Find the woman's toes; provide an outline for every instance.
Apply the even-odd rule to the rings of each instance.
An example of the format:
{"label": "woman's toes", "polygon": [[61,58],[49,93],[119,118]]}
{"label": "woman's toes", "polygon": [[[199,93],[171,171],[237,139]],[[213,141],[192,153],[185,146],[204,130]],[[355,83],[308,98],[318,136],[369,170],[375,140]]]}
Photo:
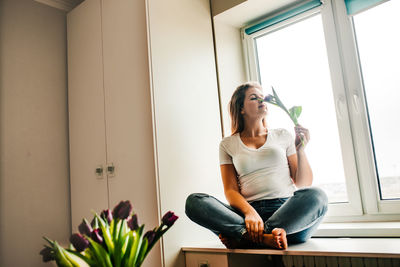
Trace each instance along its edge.
{"label": "woman's toes", "polygon": [[286,233],[284,229],[280,228],[274,228],[271,233],[276,236],[279,236],[286,235]]}
{"label": "woman's toes", "polygon": [[286,233],[284,229],[280,228],[276,228],[271,232],[274,237],[275,242],[277,246],[277,248],[282,249],[286,249],[287,247],[287,242]]}

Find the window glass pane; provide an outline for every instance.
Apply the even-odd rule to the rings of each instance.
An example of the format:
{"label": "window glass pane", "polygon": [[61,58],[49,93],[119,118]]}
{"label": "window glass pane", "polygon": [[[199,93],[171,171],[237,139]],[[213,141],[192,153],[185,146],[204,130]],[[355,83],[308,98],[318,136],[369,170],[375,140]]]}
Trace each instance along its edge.
{"label": "window glass pane", "polygon": [[399,113],[400,91],[400,36],[399,32],[400,18],[400,1],[392,0],[354,16],[354,22],[364,83],[364,87],[367,103],[369,115],[369,119],[375,154],[376,166],[378,173],[378,182],[380,185],[381,199],[389,199],[400,198],[400,158],[399,154],[400,148],[400,117]]}
{"label": "window glass pane", "polygon": [[[306,148],[306,152],[314,174],[314,185],[323,188],[328,195],[330,202],[348,202],[346,189],[345,178],[333,96],[322,24],[320,14],[274,32],[259,37],[255,40],[257,48],[260,78],[266,94],[271,93],[271,84],[287,108],[297,105],[301,105],[303,110],[298,123],[309,129],[311,137],[310,142]],[[270,128],[285,128],[291,131],[294,137],[294,125],[286,114],[276,106],[268,105],[269,112],[267,122]]]}

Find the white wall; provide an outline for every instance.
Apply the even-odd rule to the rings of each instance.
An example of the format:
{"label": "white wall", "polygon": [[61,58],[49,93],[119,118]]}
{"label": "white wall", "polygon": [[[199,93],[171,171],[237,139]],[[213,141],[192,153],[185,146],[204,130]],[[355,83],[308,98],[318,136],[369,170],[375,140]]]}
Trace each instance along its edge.
{"label": "white wall", "polygon": [[70,232],[70,213],[68,152],[66,62],[66,26],[65,13],[30,0],[0,0],[0,7],[0,267],[27,266],[43,266],[39,253],[44,243],[42,234],[58,240],[68,240]]}
{"label": "white wall", "polygon": [[149,24],[152,74],[153,102],[155,125],[158,176],[160,189],[161,213],[171,210],[177,213],[180,217],[175,225],[165,235],[163,247],[164,251],[165,266],[177,267],[184,266],[184,259],[180,250],[182,246],[202,244],[212,242],[218,242],[218,238],[209,231],[197,225],[189,220],[184,213],[185,199],[191,192],[205,192],[223,199],[223,192],[218,159],[218,147],[221,136],[215,63],[213,48],[210,8],[208,0],[189,1],[185,0],[148,0],[148,18]]}

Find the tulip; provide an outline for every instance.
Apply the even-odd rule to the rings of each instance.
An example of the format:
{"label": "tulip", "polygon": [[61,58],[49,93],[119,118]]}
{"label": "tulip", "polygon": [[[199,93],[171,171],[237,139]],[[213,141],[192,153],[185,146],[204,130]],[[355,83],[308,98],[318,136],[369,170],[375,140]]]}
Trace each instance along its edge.
{"label": "tulip", "polygon": [[127,223],[129,228],[133,231],[134,231],[139,228],[138,222],[138,218],[136,214],[134,214],[128,221]]}
{"label": "tulip", "polygon": [[74,233],[76,234],[71,235],[70,240],[71,243],[78,252],[81,252],[85,250],[89,245],[89,241],[80,234],[78,233]]}
{"label": "tulip", "polygon": [[91,234],[90,237],[92,240],[100,244],[104,243],[103,242],[103,239],[102,234],[100,229],[98,228],[99,229],[94,229]]}
{"label": "tulip", "polygon": [[86,219],[83,219],[82,223],[78,226],[78,229],[81,234],[84,235],[90,236],[90,234],[93,230],[91,226]]}
{"label": "tulip", "polygon": [[[295,125],[295,126],[299,125],[298,120],[299,117],[302,111],[302,107],[300,106],[294,106],[288,110],[279,98],[276,92],[272,86],[273,95],[268,95],[263,99],[259,99],[260,103],[264,101],[275,105],[279,107],[287,113]],[[303,147],[304,145],[304,141],[302,137],[300,135],[300,140],[301,140]]]}
{"label": "tulip", "polygon": [[107,210],[103,210],[100,215],[100,217],[107,221],[109,225],[113,219],[112,213],[108,208]]}
{"label": "tulip", "polygon": [[175,215],[172,211],[168,211],[162,218],[162,223],[165,225],[169,227],[172,226],[179,217]]}
{"label": "tulip", "polygon": [[263,102],[264,101],[277,106],[279,107],[287,113],[295,125],[298,125],[298,119],[301,113],[302,109],[302,107],[300,106],[295,106],[291,108],[288,110],[282,102],[278,96],[276,92],[272,86],[273,95],[268,95],[263,99],[258,100],[261,102]]}
{"label": "tulip", "polygon": [[274,97],[273,96],[269,94],[269,95],[266,96],[262,101],[262,98],[260,102],[264,101],[272,104],[276,104],[274,102]]}
{"label": "tulip", "polygon": [[146,232],[144,236],[144,238],[147,238],[148,242],[148,243],[149,248],[151,246],[153,241],[154,241],[156,234],[154,231],[150,230]]}
{"label": "tulip", "polygon": [[95,229],[99,228],[99,224],[98,219],[95,215],[94,217],[91,222],[92,223],[90,223],[93,229]]}
{"label": "tulip", "polygon": [[40,252],[40,256],[41,254],[43,258],[43,262],[46,262],[55,260],[55,257],[53,249],[47,246],[45,246]]}
{"label": "tulip", "polygon": [[132,210],[132,206],[129,200],[125,201],[121,201],[113,210],[113,217],[119,219],[126,219],[130,214]]}

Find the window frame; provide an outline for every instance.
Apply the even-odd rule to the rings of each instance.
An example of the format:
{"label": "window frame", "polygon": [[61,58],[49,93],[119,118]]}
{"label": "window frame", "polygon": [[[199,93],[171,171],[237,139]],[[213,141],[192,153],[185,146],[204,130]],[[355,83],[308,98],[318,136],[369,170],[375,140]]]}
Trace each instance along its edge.
{"label": "window frame", "polygon": [[347,15],[346,7],[344,1],[325,0],[321,6],[312,9],[250,35],[245,34],[245,29],[255,24],[241,28],[241,33],[247,79],[261,82],[258,69],[256,38],[284,28],[315,15],[320,15],[322,20],[328,59],[338,127],[341,147],[349,203],[335,203],[329,204],[328,212],[325,222],[377,221],[400,221],[400,200],[381,200],[380,198],[371,137],[367,115],[361,71],[356,42],[354,25],[352,17]]}

